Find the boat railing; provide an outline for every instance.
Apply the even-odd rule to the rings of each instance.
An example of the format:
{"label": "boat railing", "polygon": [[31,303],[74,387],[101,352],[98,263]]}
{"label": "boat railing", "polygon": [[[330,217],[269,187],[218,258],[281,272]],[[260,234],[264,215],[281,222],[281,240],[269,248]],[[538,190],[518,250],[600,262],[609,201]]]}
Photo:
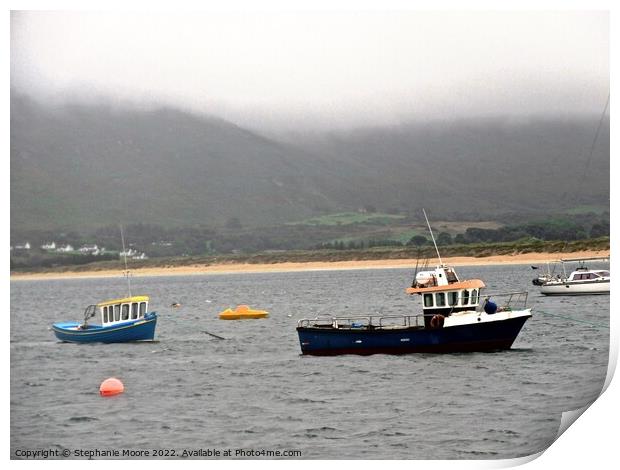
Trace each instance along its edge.
{"label": "boat railing", "polygon": [[96,315],[96,310],[97,306],[95,305],[89,305],[85,308],[84,315],[84,320],[83,327],[87,327],[88,323],[88,320],[92,318]]}
{"label": "boat railing", "polygon": [[378,324],[378,328],[398,328],[403,327],[407,328],[414,327],[422,327],[425,325],[424,318],[427,317],[432,318],[434,314],[416,314],[414,315],[386,315],[379,317]]}
{"label": "boat railing", "polygon": [[298,321],[298,327],[319,327],[345,329],[384,329],[399,328],[424,327],[424,317],[431,317],[434,315],[424,314],[413,314],[411,315],[377,315],[355,316],[345,316],[339,317],[322,315],[311,319],[302,319]]}
{"label": "boat railing", "polygon": [[372,322],[372,316],[357,316],[335,317],[327,314],[323,314],[311,319],[302,319],[297,322],[299,327],[309,326],[312,321],[312,326],[322,326],[326,327],[331,326],[345,325],[347,324],[352,325],[355,327],[361,327],[370,325]]}
{"label": "boat railing", "polygon": [[504,310],[513,309],[523,309],[527,307],[528,291],[520,291],[518,292],[494,293],[481,295],[479,305],[476,311],[483,311],[487,301],[492,301]]}
{"label": "boat railing", "polygon": [[[303,327],[330,328],[343,329],[377,329],[420,328],[425,326],[425,318],[432,318],[435,314],[425,314],[421,313],[408,315],[401,314],[387,315],[383,314],[371,315],[332,316],[328,314],[319,315],[314,318],[299,319],[297,327]],[[514,292],[487,294],[481,295],[479,304],[476,309],[477,312],[483,312],[486,301],[493,301],[502,311],[511,310],[523,309],[527,307],[528,291],[521,291],[519,292]]]}

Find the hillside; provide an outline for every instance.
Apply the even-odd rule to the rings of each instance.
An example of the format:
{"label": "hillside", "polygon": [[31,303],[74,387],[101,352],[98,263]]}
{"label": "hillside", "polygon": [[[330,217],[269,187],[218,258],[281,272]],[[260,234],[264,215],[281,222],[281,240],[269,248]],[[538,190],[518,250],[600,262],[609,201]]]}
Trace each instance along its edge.
{"label": "hillside", "polygon": [[112,224],[138,222],[167,226],[222,225],[238,220],[243,226],[268,226],[343,211],[354,211],[364,206],[390,213],[419,213],[419,207],[428,207],[435,217],[457,220],[475,219],[486,220],[520,214],[538,215],[586,205],[604,207],[609,205],[609,134],[608,119],[596,144],[591,162],[587,161],[598,119],[542,119],[531,121],[481,120],[447,123],[409,124],[394,128],[378,128],[300,137],[291,140],[268,138],[218,118],[196,115],[173,109],[143,110],[91,105],[69,105],[54,109],[12,92],[11,101],[11,226],[12,230],[91,228]]}
{"label": "hillside", "polygon": [[192,115],[171,109],[144,111],[83,106],[50,109],[22,97],[13,97],[11,115],[11,220],[13,228],[86,227],[121,223],[144,222],[165,225],[223,224],[235,216],[244,224],[276,223],[308,217],[337,209],[338,199],[332,188],[338,188],[338,195],[347,190],[339,187],[341,179],[330,174],[330,163],[314,156],[301,155],[299,150],[273,141],[219,119]]}
{"label": "hillside", "polygon": [[431,208],[434,214],[450,220],[505,218],[509,215],[533,216],[570,210],[579,206],[609,207],[609,120],[604,121],[589,163],[588,159],[599,117],[588,119],[537,119],[518,121],[495,119],[463,121],[448,123],[407,124],[398,127],[361,129],[346,133],[334,133],[315,137],[299,143],[349,169],[355,176],[359,200],[382,210],[403,213],[419,213],[422,207]]}

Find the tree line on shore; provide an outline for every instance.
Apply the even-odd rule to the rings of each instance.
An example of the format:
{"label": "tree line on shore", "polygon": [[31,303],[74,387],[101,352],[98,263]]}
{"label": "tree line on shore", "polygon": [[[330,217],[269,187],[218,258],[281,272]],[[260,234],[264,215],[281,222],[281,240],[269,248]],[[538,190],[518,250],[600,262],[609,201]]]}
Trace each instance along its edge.
{"label": "tree line on shore", "polygon": [[[439,232],[434,240],[438,246],[463,245],[486,243],[511,242],[535,240],[548,241],[555,241],[559,240],[570,241],[592,239],[609,236],[610,232],[609,220],[603,219],[590,224],[585,224],[574,221],[561,221],[553,220],[547,223],[537,222],[509,225],[495,229],[489,229],[474,227],[467,228],[464,233],[453,235],[447,232]],[[315,248],[322,249],[365,249],[380,246],[411,246],[422,247],[432,243],[431,238],[423,235],[415,235],[405,242],[391,239],[349,240],[337,240],[319,244]]]}
{"label": "tree line on shore", "polygon": [[[396,250],[400,248],[423,249],[432,246],[430,236],[416,234],[404,242],[397,238],[398,233],[388,228],[378,231],[362,224],[351,226],[322,226],[284,225],[262,228],[244,228],[239,223],[216,229],[208,226],[180,227],[171,228],[148,224],[132,224],[125,227],[125,235],[128,247],[147,253],[149,258],[182,258],[186,257],[288,252],[292,250],[315,251],[375,250],[381,248]],[[469,227],[460,233],[449,233],[443,230],[436,234],[436,244],[445,247],[472,247],[480,245],[500,244],[529,245],[538,242],[592,240],[610,236],[609,213],[600,215],[592,214],[567,218],[551,218],[545,221],[533,221],[515,224],[508,224],[495,229]],[[19,241],[27,238],[33,248],[27,252],[11,252],[11,269],[89,264],[93,262],[118,260],[118,253],[122,249],[118,226],[104,226],[90,233],[41,231],[19,234]],[[96,243],[112,252],[102,256],[49,253],[37,247],[50,242],[75,244]]]}

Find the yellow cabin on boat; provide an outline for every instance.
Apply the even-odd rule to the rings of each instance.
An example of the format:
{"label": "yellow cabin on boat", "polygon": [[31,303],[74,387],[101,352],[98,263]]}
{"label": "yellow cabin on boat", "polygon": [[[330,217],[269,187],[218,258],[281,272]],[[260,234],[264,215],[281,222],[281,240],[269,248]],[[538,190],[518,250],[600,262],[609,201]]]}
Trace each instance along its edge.
{"label": "yellow cabin on boat", "polygon": [[219,314],[219,318],[225,320],[253,319],[257,319],[264,318],[268,317],[269,313],[263,310],[256,310],[252,309],[247,305],[238,305],[235,310],[227,309]]}
{"label": "yellow cabin on boat", "polygon": [[149,296],[134,296],[125,298],[105,301],[97,304],[96,307],[100,312],[103,325],[108,325],[112,323],[120,322],[142,318],[148,313],[148,308]]}

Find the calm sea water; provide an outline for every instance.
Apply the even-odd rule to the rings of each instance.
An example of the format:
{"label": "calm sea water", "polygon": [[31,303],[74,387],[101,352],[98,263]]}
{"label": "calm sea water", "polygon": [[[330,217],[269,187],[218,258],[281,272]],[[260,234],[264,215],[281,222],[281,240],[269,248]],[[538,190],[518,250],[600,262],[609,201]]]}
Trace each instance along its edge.
{"label": "calm sea water", "polygon": [[[440,355],[427,354],[320,357],[301,356],[295,327],[298,319],[324,313],[402,313],[417,310],[419,300],[404,295],[413,271],[404,269],[132,278],[132,293],[151,295],[151,307],[160,313],[155,343],[69,345],[57,342],[49,327],[54,321],[80,319],[84,305],[126,294],[124,278],[11,282],[11,457],[26,450],[163,450],[178,457],[184,449],[230,451],[233,458],[237,449],[260,451],[301,451],[301,459],[492,459],[521,457],[545,449],[555,438],[563,411],[579,408],[596,399],[604,383],[608,361],[609,329],[540,313],[547,312],[609,326],[609,296],[546,298],[530,282],[535,273],[527,266],[459,267],[460,278],[480,277],[486,281],[489,293],[528,289],[534,317],[527,322],[511,351]],[[269,319],[223,322],[216,317],[222,309],[244,303],[270,311]],[[99,383],[113,375],[125,383],[125,394],[105,399],[98,394]],[[183,306],[173,311],[167,306],[176,301]],[[216,339],[204,331],[226,338]]]}

